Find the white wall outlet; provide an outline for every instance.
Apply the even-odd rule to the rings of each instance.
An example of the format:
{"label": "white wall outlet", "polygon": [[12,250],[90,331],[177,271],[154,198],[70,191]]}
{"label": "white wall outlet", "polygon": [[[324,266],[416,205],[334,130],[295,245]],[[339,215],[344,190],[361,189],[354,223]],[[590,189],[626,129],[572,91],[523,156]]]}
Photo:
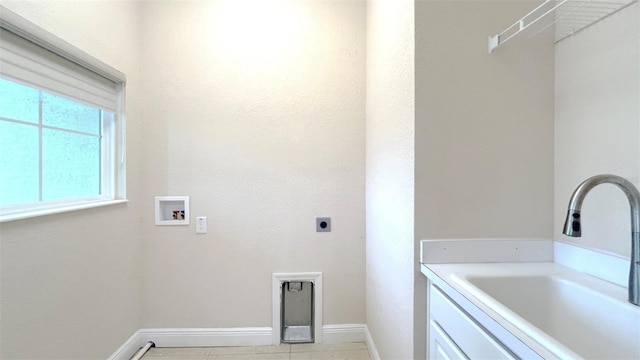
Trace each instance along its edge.
{"label": "white wall outlet", "polygon": [[200,216],[196,217],[196,234],[206,234],[208,230],[207,221],[207,217],[205,216]]}

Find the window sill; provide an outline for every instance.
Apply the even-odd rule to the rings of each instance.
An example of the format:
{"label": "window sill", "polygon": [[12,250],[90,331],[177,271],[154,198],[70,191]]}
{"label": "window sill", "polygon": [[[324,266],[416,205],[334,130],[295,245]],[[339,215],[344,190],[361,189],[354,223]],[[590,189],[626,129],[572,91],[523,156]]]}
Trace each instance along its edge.
{"label": "window sill", "polygon": [[33,210],[10,214],[0,215],[0,223],[5,222],[49,215],[54,214],[74,211],[93,208],[112,205],[127,203],[128,199],[119,199],[117,200],[110,200],[102,201],[86,202],[79,204],[73,204],[51,208]]}

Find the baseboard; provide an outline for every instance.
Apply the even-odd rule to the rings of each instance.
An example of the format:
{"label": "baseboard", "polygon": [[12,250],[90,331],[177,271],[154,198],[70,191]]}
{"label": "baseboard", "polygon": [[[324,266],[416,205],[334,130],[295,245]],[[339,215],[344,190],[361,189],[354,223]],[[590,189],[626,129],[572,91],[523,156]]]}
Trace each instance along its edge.
{"label": "baseboard", "polygon": [[137,352],[139,348],[143,346],[142,340],[140,338],[140,330],[138,330],[119,348],[107,359],[110,360],[128,360]]}
{"label": "baseboard", "polygon": [[[257,346],[273,344],[273,332],[271,327],[248,327],[244,328],[169,328],[141,329],[132,335],[108,360],[129,360],[137,350],[149,341],[153,341],[157,347],[203,347],[226,346]],[[339,324],[337,325],[323,325],[322,343],[329,343],[365,342],[374,344],[367,338],[371,338],[365,324]]]}
{"label": "baseboard", "polygon": [[323,326],[323,343],[332,344],[337,343],[360,342],[365,342],[365,330],[366,326],[363,324],[339,324],[337,325],[327,325]]}
{"label": "baseboard", "polygon": [[370,356],[372,360],[381,360],[380,356],[378,352],[372,337],[369,331],[367,326],[365,324],[365,342],[367,346]]}
{"label": "baseboard", "polygon": [[170,328],[148,329],[141,329],[139,333],[143,343],[149,341],[153,341],[157,347],[202,347],[225,346],[249,346],[272,345],[272,329],[269,327],[247,327],[245,328]]}

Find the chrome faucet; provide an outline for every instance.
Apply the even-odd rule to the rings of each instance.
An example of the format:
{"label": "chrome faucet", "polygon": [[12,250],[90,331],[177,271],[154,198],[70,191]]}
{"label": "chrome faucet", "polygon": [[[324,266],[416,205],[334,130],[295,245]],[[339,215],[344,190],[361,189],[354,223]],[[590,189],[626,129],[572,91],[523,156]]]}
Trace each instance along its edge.
{"label": "chrome faucet", "polygon": [[631,260],[629,279],[629,300],[632,304],[640,306],[640,198],[640,194],[637,189],[632,183],[621,177],[615,175],[605,174],[591,177],[582,182],[574,191],[571,197],[567,214],[563,230],[563,234],[574,237],[581,237],[581,221],[580,212],[584,198],[591,189],[600,184],[607,183],[617,185],[626,195],[629,201],[631,210],[631,235],[632,239]]}

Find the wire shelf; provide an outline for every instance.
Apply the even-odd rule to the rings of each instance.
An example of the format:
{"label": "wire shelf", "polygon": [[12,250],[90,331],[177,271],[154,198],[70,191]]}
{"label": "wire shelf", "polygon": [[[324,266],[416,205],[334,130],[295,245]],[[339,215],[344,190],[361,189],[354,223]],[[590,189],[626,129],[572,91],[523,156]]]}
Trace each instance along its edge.
{"label": "wire shelf", "polygon": [[534,36],[544,31],[550,31],[554,29],[556,43],[574,35],[621,10],[639,1],[637,0],[546,0],[546,1],[499,34],[489,37],[489,53],[494,53],[497,48],[511,39],[524,33]]}

